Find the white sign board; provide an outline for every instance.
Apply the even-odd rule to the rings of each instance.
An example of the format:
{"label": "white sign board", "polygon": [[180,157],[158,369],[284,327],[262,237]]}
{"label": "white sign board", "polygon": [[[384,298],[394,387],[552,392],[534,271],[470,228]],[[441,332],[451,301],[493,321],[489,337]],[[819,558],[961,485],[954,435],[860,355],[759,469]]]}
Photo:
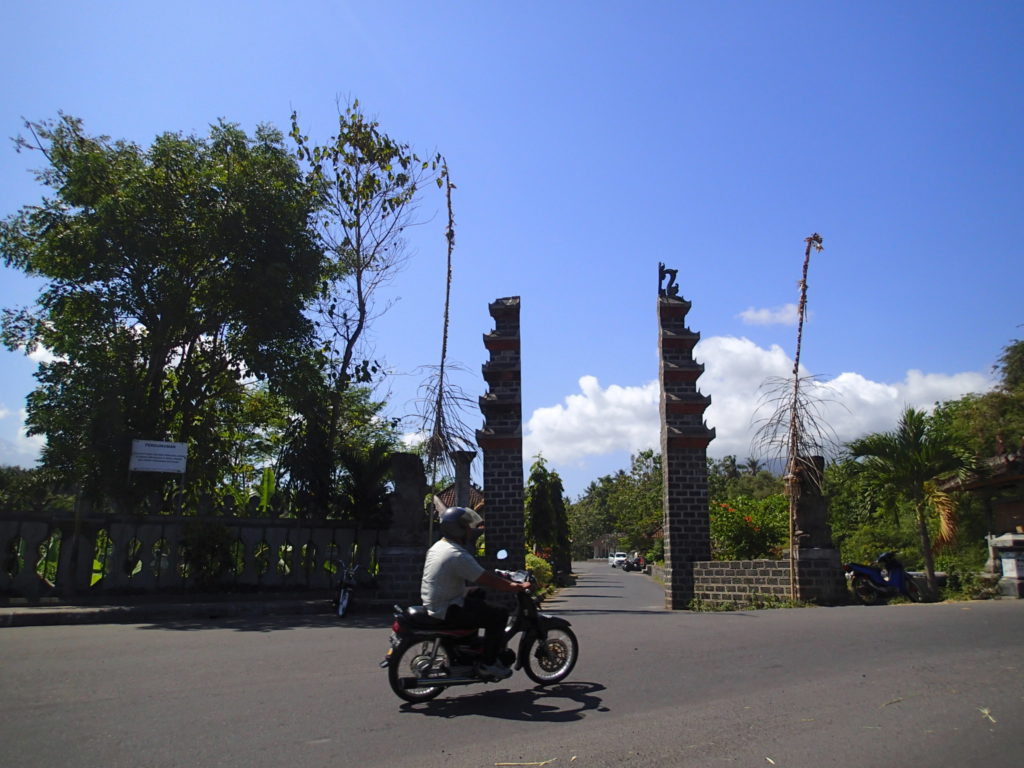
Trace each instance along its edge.
{"label": "white sign board", "polygon": [[183,474],[186,468],[187,448],[187,443],[179,442],[164,442],[140,440],[133,440],[129,471],[140,471],[174,473]]}
{"label": "white sign board", "polygon": [[1000,558],[1003,576],[1009,578],[1024,578],[1024,553],[1004,551],[1000,553]]}

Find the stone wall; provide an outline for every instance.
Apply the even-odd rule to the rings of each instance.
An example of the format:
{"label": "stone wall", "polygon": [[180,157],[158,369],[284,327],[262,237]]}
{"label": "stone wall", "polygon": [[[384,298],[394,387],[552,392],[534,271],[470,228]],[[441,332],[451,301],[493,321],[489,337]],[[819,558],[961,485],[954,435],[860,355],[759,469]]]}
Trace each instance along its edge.
{"label": "stone wall", "polygon": [[404,606],[420,604],[420,588],[426,551],[426,546],[389,546],[379,548],[377,559],[380,567],[376,589],[367,596],[368,602],[389,606],[395,604]]}
{"label": "stone wall", "polygon": [[[693,563],[693,603],[683,607],[690,608],[703,604],[710,607],[734,606],[741,608],[770,602],[787,601],[791,598],[788,560],[746,560],[742,561],[699,561]],[[841,605],[849,602],[850,598],[835,550],[802,550],[798,559],[798,585],[802,602],[824,605]],[[652,566],[651,575],[667,583],[668,569]]]}
{"label": "stone wall", "polygon": [[736,604],[741,606],[757,602],[766,598],[785,600],[789,597],[789,569],[787,561],[773,560],[747,560],[743,561],[707,561],[694,564],[694,599],[712,605]]}

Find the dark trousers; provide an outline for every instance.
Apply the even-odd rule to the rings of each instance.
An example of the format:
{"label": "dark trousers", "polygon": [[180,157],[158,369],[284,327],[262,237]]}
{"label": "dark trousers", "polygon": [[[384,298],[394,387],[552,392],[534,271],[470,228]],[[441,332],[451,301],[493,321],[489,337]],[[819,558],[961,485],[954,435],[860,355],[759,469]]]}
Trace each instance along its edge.
{"label": "dark trousers", "polygon": [[464,629],[484,628],[483,660],[486,664],[495,662],[502,646],[508,615],[507,610],[484,601],[483,597],[471,593],[466,598],[463,606],[454,605],[449,607],[445,616],[445,622],[451,626]]}

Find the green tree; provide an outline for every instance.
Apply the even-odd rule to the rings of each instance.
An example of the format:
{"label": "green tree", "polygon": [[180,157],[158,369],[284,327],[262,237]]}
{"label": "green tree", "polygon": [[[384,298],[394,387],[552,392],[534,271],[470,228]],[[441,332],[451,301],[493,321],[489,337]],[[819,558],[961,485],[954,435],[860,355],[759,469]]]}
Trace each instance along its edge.
{"label": "green tree", "polygon": [[[756,459],[748,461],[747,469],[742,473],[736,472],[735,467],[730,460],[734,457],[727,457],[722,461],[715,461],[709,458],[707,462],[708,468],[708,490],[710,502],[719,502],[742,496],[760,499],[784,492],[784,482],[762,466]],[[751,472],[752,467],[757,472]]]}
{"label": "green tree", "polygon": [[661,455],[649,449],[631,456],[630,472],[617,475],[611,500],[616,516],[616,529],[623,537],[629,549],[647,554],[653,546],[656,533],[662,528],[664,521]]}
{"label": "green tree", "polygon": [[392,139],[363,114],[356,100],[339,111],[337,134],[319,146],[301,131],[296,113],[292,114],[290,135],[306,170],[305,179],[315,193],[318,211],[316,222],[318,239],[327,258],[314,304],[318,350],[315,373],[309,373],[295,392],[292,404],[299,417],[293,426],[288,470],[293,485],[316,514],[325,514],[338,507],[337,481],[344,470],[341,462],[346,436],[352,421],[346,394],[355,385],[370,383],[381,369],[366,338],[366,331],[383,310],[375,305],[379,289],[393,279],[406,260],[402,231],[410,224],[420,186],[427,167],[407,146]]}
{"label": "green tree", "polygon": [[749,475],[756,476],[762,471],[766,469],[763,462],[759,459],[755,457],[748,457],[743,465],[742,463],[739,468]]}
{"label": "green tree", "polygon": [[918,530],[919,544],[929,589],[933,595],[937,593],[931,535],[929,531],[929,520],[932,515],[939,519],[939,540],[951,541],[955,528],[956,506],[953,497],[939,489],[936,479],[948,476],[966,476],[975,466],[974,458],[968,450],[931,426],[928,416],[922,411],[906,408],[895,431],[872,434],[851,442],[848,447],[851,456],[860,462],[859,470],[878,504],[886,505],[895,510],[900,502],[908,504],[914,511]]}
{"label": "green tree", "polygon": [[[180,441],[209,448],[221,426],[215,412],[223,400],[261,379],[278,389],[309,356],[312,327],[303,310],[320,285],[322,254],[310,227],[316,203],[277,130],[261,125],[251,138],[235,125],[220,122],[204,137],[161,134],[147,149],[130,142],[86,135],[81,120],[62,114],[57,121],[25,124],[29,136],[17,140],[18,149],[38,151],[48,163],[37,177],[53,194],[0,223],[0,251],[6,264],[45,281],[35,309],[4,310],[3,335],[8,348],[48,348],[57,360],[40,365],[37,389],[28,397],[28,431],[47,436],[42,462],[78,484],[85,497],[127,508],[160,478],[127,478],[131,438]],[[208,461],[190,465],[190,476],[197,485],[211,487],[228,461],[212,450]]]}
{"label": "green tree", "polygon": [[726,455],[718,464],[721,469],[722,474],[728,479],[737,479],[740,475],[740,467],[737,462],[737,459],[735,455]]}
{"label": "green tree", "polygon": [[964,442],[980,460],[1007,453],[1018,452],[1024,447],[1024,341],[1014,341],[1005,348],[995,368],[1002,375],[998,386],[985,394],[971,394],[954,401],[948,401],[939,405],[933,417],[936,427],[956,440]]}
{"label": "green tree", "polygon": [[606,475],[590,484],[582,496],[569,506],[569,516],[573,534],[574,554],[579,557],[591,557],[593,544],[604,536],[614,538],[613,546],[642,552],[650,559],[657,559],[661,539],[657,537],[663,524],[661,456],[652,450],[646,450],[632,456],[629,471],[621,470],[612,475]]}
{"label": "green tree", "polygon": [[389,492],[388,481],[390,477],[390,457],[394,446],[392,441],[379,436],[369,441],[351,445],[342,451],[342,462],[345,471],[340,484],[341,506],[344,515],[365,525],[376,526],[385,526],[389,523],[387,500]]}
{"label": "green tree", "polygon": [[569,538],[569,528],[562,483],[558,473],[548,468],[543,458],[538,455],[532,466],[525,491],[525,537],[528,545],[543,552],[549,552],[555,569],[568,573],[571,569],[571,552]]}
{"label": "green tree", "polygon": [[55,511],[68,513],[73,507],[72,489],[66,487],[59,476],[51,470],[42,467],[26,468],[11,466],[0,466],[0,510],[38,515],[51,514]]}
{"label": "green tree", "polygon": [[615,533],[615,517],[610,500],[613,489],[612,477],[604,476],[590,483],[585,491],[578,499],[567,506],[573,557],[577,559],[586,559],[592,557],[595,541]]}
{"label": "green tree", "polygon": [[1001,375],[1001,386],[1004,391],[1011,392],[1018,392],[1024,390],[1024,340],[1015,340],[1004,348],[1003,352],[998,361],[996,369]]}
{"label": "green tree", "polygon": [[[388,471],[382,466],[398,444],[397,420],[382,418],[384,403],[373,398],[371,387],[364,385],[353,385],[338,393],[336,409],[332,409],[337,418],[336,433],[332,436],[328,427],[328,409],[323,407],[322,379],[318,375],[309,389],[298,389],[295,393],[299,398],[283,440],[281,462],[282,485],[289,491],[296,512],[302,516],[354,518],[367,521],[379,520],[381,509],[368,497],[369,477],[376,476],[385,483]],[[379,456],[380,461],[365,462],[373,455]],[[353,483],[359,490],[353,496]],[[357,504],[352,498],[363,500]]]}

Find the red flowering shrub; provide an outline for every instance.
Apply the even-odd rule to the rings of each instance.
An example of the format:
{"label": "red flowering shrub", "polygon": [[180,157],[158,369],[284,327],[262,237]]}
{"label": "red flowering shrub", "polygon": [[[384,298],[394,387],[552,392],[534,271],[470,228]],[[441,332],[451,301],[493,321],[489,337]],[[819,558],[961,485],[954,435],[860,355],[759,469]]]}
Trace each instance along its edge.
{"label": "red flowering shrub", "polygon": [[712,503],[710,509],[710,524],[712,557],[717,560],[775,559],[783,557],[788,536],[788,502],[783,495],[777,494],[761,499],[746,497],[737,497],[725,502]]}

